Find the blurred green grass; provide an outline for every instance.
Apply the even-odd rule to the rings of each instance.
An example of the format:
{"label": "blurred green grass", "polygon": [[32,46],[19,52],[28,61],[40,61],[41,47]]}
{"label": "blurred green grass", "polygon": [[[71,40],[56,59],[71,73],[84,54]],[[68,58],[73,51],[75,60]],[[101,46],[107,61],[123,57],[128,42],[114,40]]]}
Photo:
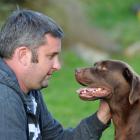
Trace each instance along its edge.
{"label": "blurred green grass", "polygon": [[[49,110],[51,111],[52,115],[64,125],[64,127],[75,127],[83,118],[88,116],[96,112],[98,108],[99,102],[100,101],[96,101],[92,102],[92,101],[87,102],[80,100],[77,94],[76,95],[76,90],[81,87],[76,81],[75,78],[74,74],[75,68],[88,66],[88,64],[87,64],[80,59],[73,51],[68,50],[63,52],[61,57],[62,59],[62,69],[58,72],[54,73],[51,80],[50,79],[49,87],[43,90],[43,94],[47,105]],[[104,140],[108,139],[109,136],[111,140],[112,138],[113,140],[113,126],[111,125],[105,132],[103,137],[102,140]]]}
{"label": "blurred green grass", "polygon": [[[76,56],[74,52],[70,51],[65,51],[64,53],[63,51],[61,58],[62,62],[62,69],[54,74],[51,79],[49,85],[50,86],[46,89],[42,91],[46,94],[44,94],[47,104],[49,104],[49,108],[54,111],[54,116],[61,120],[62,123],[67,127],[72,125],[76,125],[79,120],[79,116],[81,118],[90,114],[90,111],[94,112],[94,107],[92,110],[90,106],[98,106],[97,105],[97,103],[91,103],[93,102],[86,103],[88,102],[81,101],[76,93],[76,90],[81,86],[76,82],[74,74],[75,68],[79,67],[83,67],[86,66],[86,62],[85,64],[81,59]],[[86,110],[85,112],[80,110]]]}

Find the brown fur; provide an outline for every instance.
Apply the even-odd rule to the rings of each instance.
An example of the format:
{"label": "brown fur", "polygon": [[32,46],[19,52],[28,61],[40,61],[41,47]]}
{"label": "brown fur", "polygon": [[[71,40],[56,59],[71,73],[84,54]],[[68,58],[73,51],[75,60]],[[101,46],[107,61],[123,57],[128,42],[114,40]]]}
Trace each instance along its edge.
{"label": "brown fur", "polygon": [[[113,123],[115,127],[115,140],[140,140],[140,81],[139,76],[135,74],[133,70],[125,63],[121,61],[111,60],[104,60],[106,61],[102,61],[95,63],[94,67],[78,69],[76,71],[76,78],[79,83],[85,86],[92,87],[99,87],[101,86],[108,87],[111,91],[109,95],[104,97],[100,97],[107,101],[110,107],[112,116]],[[92,100],[97,99],[99,98],[93,98],[94,99]]]}

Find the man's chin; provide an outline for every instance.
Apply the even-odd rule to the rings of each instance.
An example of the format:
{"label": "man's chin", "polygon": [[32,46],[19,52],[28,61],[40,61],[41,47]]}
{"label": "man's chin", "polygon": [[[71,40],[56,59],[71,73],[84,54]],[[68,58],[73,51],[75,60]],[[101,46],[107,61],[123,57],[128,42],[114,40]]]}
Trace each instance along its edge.
{"label": "man's chin", "polygon": [[41,86],[41,90],[43,88],[47,88],[48,86],[48,80],[47,82],[45,81],[43,82],[42,82]]}
{"label": "man's chin", "polygon": [[41,89],[46,88],[49,86],[47,85],[43,85],[41,88]]}
{"label": "man's chin", "polygon": [[38,87],[34,90],[40,90],[48,87],[48,85],[43,85]]}

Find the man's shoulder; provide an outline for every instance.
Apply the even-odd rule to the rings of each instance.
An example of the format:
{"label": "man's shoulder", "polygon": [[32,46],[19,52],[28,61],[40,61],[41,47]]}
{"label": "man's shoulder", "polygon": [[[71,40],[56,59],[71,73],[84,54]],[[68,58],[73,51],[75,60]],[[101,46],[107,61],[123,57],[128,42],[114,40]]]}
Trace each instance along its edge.
{"label": "man's shoulder", "polygon": [[17,101],[17,99],[20,100],[20,97],[19,96],[14,89],[4,84],[0,83],[0,101],[3,101],[4,99],[4,101],[16,99]]}

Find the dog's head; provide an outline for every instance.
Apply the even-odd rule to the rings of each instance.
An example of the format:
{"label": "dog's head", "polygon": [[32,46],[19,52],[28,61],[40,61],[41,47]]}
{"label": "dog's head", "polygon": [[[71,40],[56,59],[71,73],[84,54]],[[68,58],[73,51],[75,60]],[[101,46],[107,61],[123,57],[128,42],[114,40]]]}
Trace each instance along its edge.
{"label": "dog's head", "polygon": [[77,69],[75,73],[76,80],[82,85],[86,87],[80,89],[76,91],[78,92],[81,99],[86,100],[93,100],[101,98],[109,99],[114,99],[118,101],[118,102],[122,100],[123,100],[124,97],[128,98],[129,103],[132,104],[140,99],[140,82],[139,78],[133,71],[128,64],[125,63],[121,61],[115,60],[107,60],[103,61],[100,61],[95,63],[93,67]]}

